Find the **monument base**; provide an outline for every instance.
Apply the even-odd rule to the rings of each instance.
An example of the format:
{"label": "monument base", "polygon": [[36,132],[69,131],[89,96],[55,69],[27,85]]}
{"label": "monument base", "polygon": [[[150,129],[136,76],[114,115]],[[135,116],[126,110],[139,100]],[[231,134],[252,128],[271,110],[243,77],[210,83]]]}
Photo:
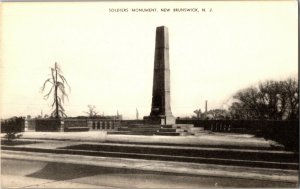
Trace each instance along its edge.
{"label": "monument base", "polygon": [[[146,123],[144,124],[133,124],[135,123],[121,124],[121,126],[116,130],[118,131],[108,131],[107,134],[111,134],[132,135],[147,135],[154,136],[152,135],[169,136],[181,136],[198,135],[204,132],[205,132],[203,127],[199,127],[195,128],[192,124],[171,124],[167,125],[155,124],[154,122],[160,121],[157,119],[149,119],[149,117],[146,117],[144,121]],[[150,122],[153,121],[152,123]]]}
{"label": "monument base", "polygon": [[145,116],[144,119],[144,124],[150,124],[165,125],[172,125],[176,123],[176,121],[175,117],[171,116]]}

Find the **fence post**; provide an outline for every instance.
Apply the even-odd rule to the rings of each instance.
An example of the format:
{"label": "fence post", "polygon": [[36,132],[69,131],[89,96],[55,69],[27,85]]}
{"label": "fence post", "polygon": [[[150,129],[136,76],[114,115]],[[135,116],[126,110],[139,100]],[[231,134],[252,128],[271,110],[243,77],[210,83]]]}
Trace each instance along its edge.
{"label": "fence post", "polygon": [[60,119],[59,130],[60,132],[64,132],[64,120]]}

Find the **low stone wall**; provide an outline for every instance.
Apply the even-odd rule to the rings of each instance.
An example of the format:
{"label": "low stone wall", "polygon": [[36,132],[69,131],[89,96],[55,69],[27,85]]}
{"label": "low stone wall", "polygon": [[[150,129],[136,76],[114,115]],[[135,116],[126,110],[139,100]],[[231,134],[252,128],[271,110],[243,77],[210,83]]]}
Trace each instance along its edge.
{"label": "low stone wall", "polygon": [[121,120],[115,119],[64,119],[63,121],[55,119],[51,119],[47,118],[49,119],[32,119],[26,120],[27,130],[30,131],[61,131],[62,129],[65,131],[79,131],[98,130],[103,130],[108,131],[117,130],[121,124]]}
{"label": "low stone wall", "polygon": [[64,126],[65,128],[78,127],[87,127],[87,119],[65,119],[64,122]]}
{"label": "low stone wall", "polygon": [[64,131],[67,132],[74,132],[78,131],[76,132],[85,131],[89,131],[89,128],[87,126],[87,119],[65,119],[64,122]]}
{"label": "low stone wall", "polygon": [[196,127],[202,127],[206,130],[209,130],[215,132],[225,132],[236,133],[249,134],[253,134],[259,137],[265,137],[263,138],[276,141],[286,146],[286,148],[299,151],[299,120],[211,120],[181,119],[177,119],[176,123],[183,124],[192,124]]}
{"label": "low stone wall", "polygon": [[120,120],[112,119],[88,119],[87,121],[87,125],[90,129],[91,130],[108,130],[106,131],[117,130],[120,126],[121,122]]}
{"label": "low stone wall", "polygon": [[[55,132],[56,130],[56,132],[61,130],[61,120],[59,119],[50,119],[46,118],[48,119],[34,119],[35,121],[35,131],[53,132]],[[29,125],[28,126],[29,128]]]}

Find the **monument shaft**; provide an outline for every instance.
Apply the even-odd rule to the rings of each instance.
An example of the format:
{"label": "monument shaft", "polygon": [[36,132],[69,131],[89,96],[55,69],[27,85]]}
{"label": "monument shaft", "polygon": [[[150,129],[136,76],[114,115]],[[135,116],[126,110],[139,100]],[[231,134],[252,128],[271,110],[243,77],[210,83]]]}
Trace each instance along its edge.
{"label": "monument shaft", "polygon": [[155,48],[154,69],[153,84],[152,99],[152,103],[151,112],[149,118],[153,120],[157,119],[163,124],[174,124],[175,120],[172,115],[170,103],[170,79],[169,56],[169,45],[168,32],[168,28],[164,26],[156,27],[156,41]]}

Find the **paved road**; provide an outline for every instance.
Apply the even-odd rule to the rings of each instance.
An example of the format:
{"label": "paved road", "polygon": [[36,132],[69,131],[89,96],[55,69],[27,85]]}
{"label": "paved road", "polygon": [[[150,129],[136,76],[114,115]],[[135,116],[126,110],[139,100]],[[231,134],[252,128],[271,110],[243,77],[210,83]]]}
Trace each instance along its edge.
{"label": "paved road", "polygon": [[157,172],[125,168],[102,167],[97,166],[76,164],[58,162],[36,161],[32,161],[30,158],[26,159],[3,158],[1,162],[2,171],[1,186],[6,187],[55,188],[183,188],[216,187],[296,187],[296,183],[286,182],[279,182],[262,180],[230,178],[226,178],[207,176],[200,176],[181,174]]}

